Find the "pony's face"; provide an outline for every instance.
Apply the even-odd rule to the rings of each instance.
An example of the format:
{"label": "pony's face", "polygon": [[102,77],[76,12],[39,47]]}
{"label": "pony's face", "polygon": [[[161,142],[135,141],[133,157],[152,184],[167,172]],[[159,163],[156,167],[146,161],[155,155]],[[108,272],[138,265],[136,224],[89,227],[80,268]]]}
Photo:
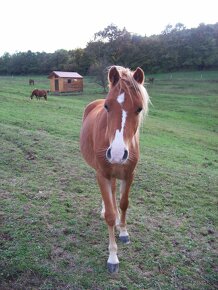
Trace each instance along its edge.
{"label": "pony's face", "polygon": [[109,142],[110,144],[106,152],[106,157],[109,162],[113,164],[122,164],[126,162],[129,158],[129,154],[130,146],[136,146],[134,137],[139,127],[141,115],[144,107],[144,102],[140,92],[137,86],[142,84],[144,80],[144,74],[142,70],[138,68],[129,78],[125,79],[120,76],[118,71],[116,67],[112,67],[109,72],[110,91],[106,99],[104,106],[107,113],[107,133],[109,137]]}

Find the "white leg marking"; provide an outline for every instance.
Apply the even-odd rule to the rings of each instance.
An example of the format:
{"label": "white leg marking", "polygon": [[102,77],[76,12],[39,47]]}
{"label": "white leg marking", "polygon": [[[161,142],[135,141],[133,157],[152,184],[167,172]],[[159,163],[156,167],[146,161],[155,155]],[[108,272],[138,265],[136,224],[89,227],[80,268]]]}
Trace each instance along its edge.
{"label": "white leg marking", "polygon": [[110,226],[108,227],[109,231],[109,248],[108,246],[109,252],[109,257],[107,262],[110,264],[118,264],[119,262],[117,255],[117,245],[115,239],[114,231],[114,227],[110,227]]}
{"label": "white leg marking", "polygon": [[114,252],[110,251],[109,257],[107,262],[111,264],[118,264],[119,262],[119,260],[117,256],[116,252]]}
{"label": "white leg marking", "polygon": [[123,237],[126,236],[124,237],[129,236],[128,232],[126,228],[127,227],[120,227],[120,232],[119,237]]}
{"label": "white leg marking", "polygon": [[102,207],[101,214],[101,218],[105,218],[105,205],[103,199],[102,202]]}

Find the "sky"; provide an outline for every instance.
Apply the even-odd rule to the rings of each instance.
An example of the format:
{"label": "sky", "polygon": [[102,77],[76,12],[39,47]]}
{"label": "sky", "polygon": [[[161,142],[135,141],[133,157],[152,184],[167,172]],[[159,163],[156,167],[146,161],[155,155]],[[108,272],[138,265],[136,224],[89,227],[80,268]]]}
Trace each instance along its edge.
{"label": "sky", "polygon": [[88,42],[94,39],[94,34],[105,29],[109,25],[114,24],[120,29],[125,28],[129,32],[143,36],[149,36],[155,34],[160,34],[169,23],[174,26],[177,22],[184,24],[186,28],[196,28],[200,23],[211,24],[215,24],[218,20],[218,0],[148,0],[78,0],[64,0],[60,1],[56,0],[2,0],[0,4],[0,56],[7,52],[11,54],[18,52],[25,52],[29,50],[33,52],[53,52],[59,49],[64,49],[68,50],[80,48],[85,48]]}

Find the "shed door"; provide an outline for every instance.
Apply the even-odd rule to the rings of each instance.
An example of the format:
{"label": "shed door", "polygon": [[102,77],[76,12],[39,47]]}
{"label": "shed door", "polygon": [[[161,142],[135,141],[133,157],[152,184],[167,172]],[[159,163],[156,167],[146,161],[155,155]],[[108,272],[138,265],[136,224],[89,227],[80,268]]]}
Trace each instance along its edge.
{"label": "shed door", "polygon": [[55,91],[59,91],[59,80],[57,79],[55,79]]}

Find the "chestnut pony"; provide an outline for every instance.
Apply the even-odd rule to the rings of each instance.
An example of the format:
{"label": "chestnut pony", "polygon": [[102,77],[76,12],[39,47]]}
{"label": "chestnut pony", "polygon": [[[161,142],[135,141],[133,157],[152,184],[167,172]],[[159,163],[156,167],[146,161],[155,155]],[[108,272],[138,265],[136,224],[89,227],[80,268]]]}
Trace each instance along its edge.
{"label": "chestnut pony", "polygon": [[34,89],[31,94],[30,97],[32,100],[35,95],[38,100],[43,97],[46,101],[47,99],[47,92],[49,91],[43,90]]}
{"label": "chestnut pony", "polygon": [[[130,242],[129,236],[126,225],[126,213],[128,206],[128,198],[131,185],[133,181],[135,168],[139,159],[139,129],[143,114],[147,112],[149,99],[148,95],[143,85],[144,81],[144,74],[141,68],[138,68],[133,72],[126,68],[116,66],[112,66],[108,71],[109,92],[106,98],[93,101],[85,108],[80,136],[80,150],[86,162],[96,171],[97,179],[102,195],[102,217],[104,217],[108,226],[109,236],[109,257],[107,263],[109,273],[118,272],[119,266],[119,261],[117,255],[117,246],[115,238],[115,225],[119,232],[119,237],[122,242],[126,244]],[[120,211],[119,211],[116,200],[116,179],[120,179]]]}

